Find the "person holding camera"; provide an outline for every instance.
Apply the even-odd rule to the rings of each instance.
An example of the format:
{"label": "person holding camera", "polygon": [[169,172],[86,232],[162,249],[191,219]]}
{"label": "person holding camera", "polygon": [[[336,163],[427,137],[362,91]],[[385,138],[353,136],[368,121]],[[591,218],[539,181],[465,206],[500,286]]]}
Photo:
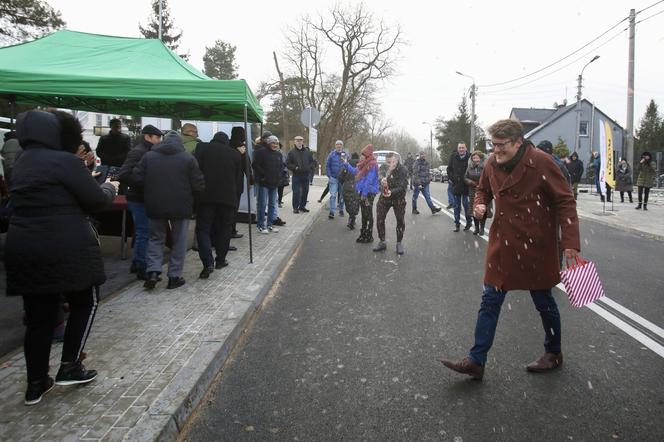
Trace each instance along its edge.
{"label": "person holding camera", "polygon": [[647,207],[650,189],[655,184],[656,172],[655,166],[653,162],[651,153],[646,151],[641,154],[640,160],[636,171],[638,175],[637,181],[638,195],[638,204],[636,208],[638,210],[642,209],[648,211]]}

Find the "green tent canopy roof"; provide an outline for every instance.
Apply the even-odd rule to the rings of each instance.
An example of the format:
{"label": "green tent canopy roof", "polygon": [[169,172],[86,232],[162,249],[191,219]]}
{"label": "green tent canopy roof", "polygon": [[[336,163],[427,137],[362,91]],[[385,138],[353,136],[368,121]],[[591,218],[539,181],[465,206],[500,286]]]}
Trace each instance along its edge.
{"label": "green tent canopy roof", "polygon": [[37,40],[0,49],[0,95],[20,103],[126,115],[169,117],[183,119],[229,121],[243,121],[245,104],[249,121],[261,123],[263,115],[262,108],[244,80],[212,80],[176,55],[159,40],[116,37],[61,30]]}

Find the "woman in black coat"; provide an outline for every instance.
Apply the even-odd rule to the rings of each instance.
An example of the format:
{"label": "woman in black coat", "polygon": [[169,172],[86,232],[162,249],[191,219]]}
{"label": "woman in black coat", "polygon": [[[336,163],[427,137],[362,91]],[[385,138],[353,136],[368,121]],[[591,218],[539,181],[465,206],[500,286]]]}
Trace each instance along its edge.
{"label": "woman in black coat", "polygon": [[35,405],[55,383],[48,374],[51,343],[61,294],[70,305],[70,315],[65,333],[61,364],[55,382],[58,386],[91,382],[96,376],[95,370],[86,370],[79,360],[98,305],[98,288],[106,279],[97,235],[89,219],[89,214],[110,205],[117,191],[117,183],[98,184],[80,158],[75,155],[81,140],[82,129],[79,122],[69,114],[57,111],[47,112],[34,110],[20,114],[17,119],[18,138],[24,150],[14,167],[11,190],[14,210],[7,233],[5,261],[7,278],[7,296],[23,296],[26,327],[24,350],[27,368],[28,386],[25,398],[25,405]]}

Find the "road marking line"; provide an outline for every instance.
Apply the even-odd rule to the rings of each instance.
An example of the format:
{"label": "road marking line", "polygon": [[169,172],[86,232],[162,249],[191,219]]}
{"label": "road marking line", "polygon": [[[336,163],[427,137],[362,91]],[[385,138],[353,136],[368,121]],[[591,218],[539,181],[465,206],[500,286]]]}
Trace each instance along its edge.
{"label": "road marking line", "polygon": [[599,300],[632,320],[637,323],[643,326],[652,332],[663,338],[664,338],[664,330],[651,322],[628,309],[619,304],[606,296],[602,297]]}
{"label": "road marking line", "polygon": [[[664,347],[643,333],[616,316],[597,303],[592,303],[585,306],[621,330],[647,347],[658,355],[664,358]],[[664,329],[661,328],[635,313],[612,300],[604,295],[600,300],[641,326],[655,334],[664,338]],[[454,220],[454,215],[447,210],[443,208],[442,212]],[[567,295],[567,293],[562,283],[555,286]],[[431,196],[432,201],[444,208],[441,202]],[[485,235],[481,237],[488,242],[488,236]]]}

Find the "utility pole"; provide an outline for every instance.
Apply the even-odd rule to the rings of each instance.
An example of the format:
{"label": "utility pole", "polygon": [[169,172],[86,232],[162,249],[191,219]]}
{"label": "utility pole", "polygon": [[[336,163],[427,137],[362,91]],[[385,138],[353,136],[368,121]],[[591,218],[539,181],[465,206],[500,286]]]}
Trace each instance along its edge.
{"label": "utility pole", "polygon": [[159,20],[158,37],[161,42],[162,40],[162,36],[163,18],[163,11],[162,0],[158,0],[159,2],[159,6],[158,10]]}
{"label": "utility pole", "polygon": [[459,71],[456,71],[457,74],[471,79],[472,83],[470,91],[471,105],[470,128],[470,150],[471,152],[475,150],[475,105],[476,93],[477,89],[475,79],[471,76],[463,73]]}
{"label": "utility pole", "polygon": [[634,81],[635,59],[635,9],[631,9],[629,17],[629,44],[628,67],[627,107],[626,126],[626,139],[624,156],[630,164],[634,164]]}
{"label": "utility pole", "polygon": [[[574,153],[580,149],[580,140],[579,136],[580,128],[581,108],[582,90],[582,86],[583,72],[587,66],[595,61],[601,57],[597,54],[583,67],[578,77],[577,93],[576,97],[577,101],[576,106],[576,123]],[[591,121],[590,124],[594,126],[594,121]],[[592,146],[590,146],[590,150],[592,151]]]}

